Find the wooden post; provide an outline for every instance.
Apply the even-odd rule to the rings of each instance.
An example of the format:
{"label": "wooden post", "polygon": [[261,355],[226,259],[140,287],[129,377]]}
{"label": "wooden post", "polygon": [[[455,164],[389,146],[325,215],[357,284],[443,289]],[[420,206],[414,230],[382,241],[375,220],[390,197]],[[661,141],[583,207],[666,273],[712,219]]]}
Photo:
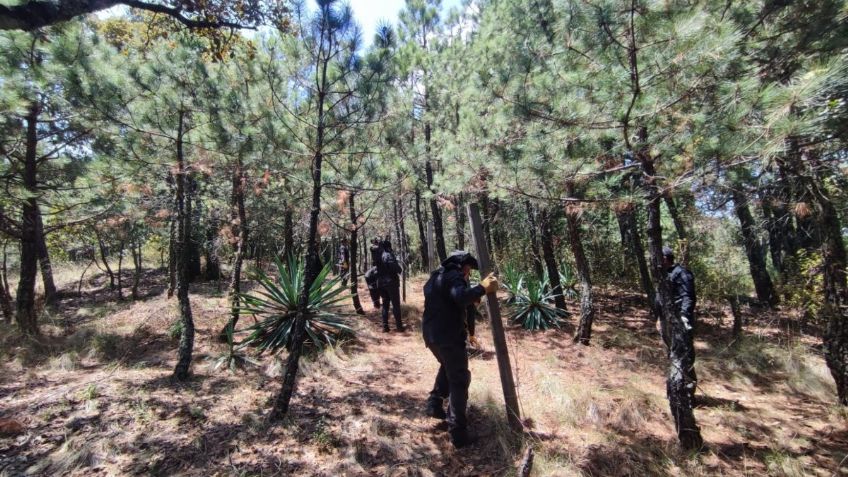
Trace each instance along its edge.
{"label": "wooden post", "polygon": [[437,255],[435,241],[435,235],[433,222],[427,222],[428,244],[428,266],[427,273],[438,268],[439,264],[437,259]]}
{"label": "wooden post", "polygon": [[[496,294],[486,294],[486,307],[490,321],[496,355],[509,424],[514,431],[521,432],[522,427],[517,397],[501,315]],[[490,259],[485,237],[483,232],[481,215],[477,203],[469,203],[467,208],[472,235],[478,258],[482,277],[487,276],[493,269]]]}

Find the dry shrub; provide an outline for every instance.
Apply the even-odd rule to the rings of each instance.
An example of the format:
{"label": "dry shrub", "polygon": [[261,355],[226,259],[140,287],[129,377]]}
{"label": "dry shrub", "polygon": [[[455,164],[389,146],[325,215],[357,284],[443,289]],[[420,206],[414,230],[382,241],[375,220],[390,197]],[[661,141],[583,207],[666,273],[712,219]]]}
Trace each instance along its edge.
{"label": "dry shrub", "polygon": [[78,353],[74,351],[68,351],[50,359],[48,365],[49,369],[53,370],[72,371],[78,368],[80,363],[80,358]]}
{"label": "dry shrub", "polygon": [[96,465],[96,458],[92,448],[93,442],[84,436],[72,436],[65,441],[58,449],[26,470],[28,475],[65,475],[85,467],[91,467]]}
{"label": "dry shrub", "polygon": [[797,202],[793,208],[793,212],[795,216],[802,219],[808,217],[812,214],[812,210],[809,204],[805,202]]}

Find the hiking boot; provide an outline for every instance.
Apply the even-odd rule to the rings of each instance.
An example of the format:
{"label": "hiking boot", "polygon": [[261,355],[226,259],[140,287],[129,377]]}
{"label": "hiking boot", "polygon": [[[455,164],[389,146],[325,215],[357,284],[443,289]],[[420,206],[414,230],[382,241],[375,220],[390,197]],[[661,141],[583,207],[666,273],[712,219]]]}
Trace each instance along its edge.
{"label": "hiking boot", "polygon": [[399,324],[396,326],[396,330],[399,332],[405,332],[406,330],[405,326],[403,324]]}
{"label": "hiking boot", "polygon": [[425,413],[429,417],[443,420],[447,418],[446,412],[441,404],[437,404],[432,402],[428,402]]}
{"label": "hiking boot", "polygon": [[455,448],[459,449],[475,443],[478,437],[470,435],[466,429],[452,429],[450,433],[451,442]]}
{"label": "hiking boot", "polygon": [[383,325],[383,327],[382,331],[385,333],[391,332],[388,325]]}

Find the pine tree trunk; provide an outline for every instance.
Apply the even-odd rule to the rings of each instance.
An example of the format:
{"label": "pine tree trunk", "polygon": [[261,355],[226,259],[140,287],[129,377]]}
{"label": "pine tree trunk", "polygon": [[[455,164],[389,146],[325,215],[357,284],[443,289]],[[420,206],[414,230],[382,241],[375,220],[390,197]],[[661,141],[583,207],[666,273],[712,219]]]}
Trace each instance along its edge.
{"label": "pine tree trunk", "polygon": [[[229,286],[230,316],[228,322],[219,334],[219,341],[224,342],[228,341],[229,332],[234,331],[239,318],[241,274],[245,252],[248,234],[244,191],[245,177],[240,156],[238,157],[234,166],[231,179],[231,220],[235,242],[235,253],[233,259]],[[291,214],[290,209],[286,208],[284,213],[290,220]],[[287,253],[291,253],[290,244],[285,244]],[[286,225],[291,226],[290,222]]]}
{"label": "pine tree trunk", "polygon": [[143,244],[141,240],[136,239],[131,245],[131,249],[134,268],[133,281],[131,292],[131,296],[132,300],[138,300],[139,298],[138,288],[139,286],[142,268],[142,250]]}
{"label": "pine tree trunk", "polygon": [[787,271],[786,257],[795,257],[797,249],[793,242],[793,238],[796,234],[790,213],[780,198],[775,197],[774,186],[765,190],[760,202],[764,218],[764,226],[769,236],[769,249],[774,267],[783,277]]}
{"label": "pine tree trunk", "polygon": [[[178,219],[174,212],[170,217],[168,251],[168,282],[167,297],[172,298],[176,290],[177,274],[176,236],[177,230],[177,225]],[[174,193],[174,206],[175,212],[177,207],[176,202],[176,190]],[[172,175],[168,177],[170,181],[174,182],[174,176]]]}
{"label": "pine tree trunk", "polygon": [[201,275],[201,256],[200,245],[201,241],[197,235],[200,231],[201,211],[202,206],[197,182],[193,175],[188,175],[186,192],[187,210],[192,212],[188,219],[192,222],[189,228],[192,232],[187,243],[189,262],[189,282],[195,282]]}
{"label": "pine tree trunk", "polygon": [[[432,166],[429,160],[425,164],[425,168],[428,188],[433,195],[429,201],[433,223],[435,239],[435,246],[440,262],[445,260],[447,257],[443,226],[442,216],[433,185],[433,173]],[[425,134],[429,150],[429,125],[425,125]]]}
{"label": "pine tree trunk", "polygon": [[420,244],[419,248],[421,256],[421,270],[426,270],[428,266],[428,241],[426,235],[424,221],[421,208],[421,196],[420,191],[417,187],[415,190],[415,215],[418,227]]}
{"label": "pine tree trunk", "polygon": [[743,321],[739,305],[738,295],[729,295],[727,299],[731,309],[731,313],[733,318],[733,322],[732,333],[733,338],[738,338],[742,335]]}
{"label": "pine tree trunk", "polygon": [[675,201],[672,195],[667,191],[663,196],[663,197],[670,215],[677,234],[678,242],[678,261],[685,266],[688,264],[688,250],[689,244],[688,235]]}
{"label": "pine tree trunk", "polygon": [[21,331],[26,334],[35,335],[39,334],[35,304],[35,291],[38,263],[38,211],[36,198],[37,190],[37,127],[39,108],[38,104],[34,103],[30,106],[26,119],[27,125],[25,163],[22,177],[24,186],[30,196],[23,200],[20,233],[20,274],[16,296],[16,320]]}
{"label": "pine tree trunk", "polygon": [[123,240],[119,242],[118,264],[117,273],[117,285],[118,299],[123,301],[122,286],[122,268],[124,253],[125,246],[125,242]]}
{"label": "pine tree trunk", "polygon": [[549,284],[552,292],[555,296],[555,306],[562,310],[566,310],[566,304],[560,279],[557,261],[555,255],[553,243],[553,233],[551,221],[548,210],[544,207],[541,211],[541,242],[544,260],[547,268]]}
{"label": "pine tree trunk", "polygon": [[749,264],[750,271],[758,299],[763,304],[773,307],[777,304],[778,299],[766,266],[765,252],[764,247],[756,237],[755,222],[750,210],[746,196],[741,190],[733,189],[731,193],[734,204],[734,210],[739,221],[745,249]]}
{"label": "pine tree trunk", "polygon": [[[319,55],[320,60],[318,89],[316,97],[318,116],[313,160],[311,173],[312,177],[312,206],[310,212],[303,288],[300,294],[298,312],[295,319],[291,349],[287,360],[281,389],[276,398],[269,417],[273,420],[281,418],[288,413],[290,401],[293,394],[305,337],[306,313],[309,301],[309,291],[313,283],[321,271],[320,250],[318,227],[321,205],[322,171],[325,125],[325,103],[328,92],[328,69],[331,59],[329,55]],[[322,6],[322,15],[328,15],[329,4]]]}
{"label": "pine tree trunk", "polygon": [[108,256],[109,254],[106,249],[106,245],[103,240],[102,236],[100,232],[95,225],[92,228],[98,243],[98,247],[105,270],[109,278],[109,286],[110,290],[114,290],[116,286],[114,273],[111,268],[108,261]]}
{"label": "pine tree trunk", "polygon": [[[661,321],[665,330],[664,338],[668,344],[670,364],[667,382],[667,394],[679,441],[684,448],[693,450],[698,449],[704,444],[694,416],[693,405],[684,375],[685,338],[687,331],[683,322],[673,311],[673,301],[670,286],[663,268],[662,239],[660,204],[662,197],[656,184],[655,171],[653,161],[645,150],[639,150],[638,155],[646,178],[644,184],[647,197],[647,228],[648,244],[654,285],[659,299],[659,311]],[[640,142],[644,148],[647,143],[647,133],[644,127],[639,130]]]}
{"label": "pine tree trunk", "polygon": [[[821,233],[822,245],[824,304],[821,314],[828,320],[823,339],[826,363],[835,381],[838,401],[841,406],[848,406],[848,276],[848,259],[842,234],[842,225],[832,198],[827,190],[823,179],[802,179],[816,204],[818,228]],[[816,177],[819,166],[818,159],[805,153],[804,158],[810,169],[810,174]]]}
{"label": "pine tree trunk", "polygon": [[[355,206],[355,192],[351,191],[348,198],[348,204],[349,204],[351,225],[349,251],[349,268],[350,290],[352,297],[353,306],[357,314],[364,316],[365,312],[361,304],[360,298],[358,294],[358,265],[357,261],[358,243],[358,218]],[[395,204],[395,211],[397,214],[397,208]]]}
{"label": "pine tree trunk", "polygon": [[204,272],[204,279],[208,281],[219,281],[221,277],[220,261],[218,256],[216,244],[215,245],[218,229],[220,226],[220,221],[215,213],[209,223],[206,230],[205,244],[204,248],[206,265]]}
{"label": "pine tree trunk", "polygon": [[629,207],[616,213],[619,221],[623,244],[628,253],[636,263],[638,269],[640,280],[646,299],[646,307],[651,313],[651,318],[654,323],[660,318],[659,310],[656,305],[656,294],[650,274],[645,255],[640,232],[633,207]]}
{"label": "pine tree trunk", "polygon": [[[575,260],[575,264],[581,285],[581,314],[577,330],[573,342],[588,346],[590,342],[594,315],[593,296],[590,267],[585,255],[581,234],[580,211],[575,208],[566,212],[567,226],[571,250]],[[574,185],[569,181],[566,185],[566,192],[571,197],[575,197]]]}
{"label": "pine tree trunk", "polygon": [[534,271],[538,279],[542,280],[544,276],[542,261],[539,249],[538,228],[536,221],[536,211],[529,200],[525,200],[525,207],[528,218],[531,250],[531,258]]}
{"label": "pine tree trunk", "polygon": [[294,237],[293,214],[291,207],[287,204],[284,213],[284,249],[287,257],[293,257],[297,254],[294,248]]}
{"label": "pine tree trunk", "polygon": [[455,203],[455,209],[454,207],[456,222],[455,220],[456,230],[456,246],[457,250],[465,250],[465,235],[466,219],[464,197],[462,193],[456,194]]}
{"label": "pine tree trunk", "polygon": [[180,313],[181,331],[178,352],[178,359],[173,375],[177,380],[182,381],[188,379],[192,357],[194,338],[194,327],[189,292],[190,281],[189,244],[192,239],[192,189],[194,185],[191,177],[191,173],[184,157],[183,146],[183,138],[185,111],[180,110],[176,147],[176,209],[177,226],[175,248],[177,276],[177,295]]}
{"label": "pine tree trunk", "polygon": [[8,282],[7,253],[7,243],[4,239],[2,247],[2,261],[0,261],[0,309],[2,311],[5,322],[11,324],[14,318],[14,313],[12,305],[12,299],[10,289]]}
{"label": "pine tree trunk", "polygon": [[57,291],[54,280],[52,266],[46,241],[43,223],[43,217],[37,205],[38,228],[37,235],[39,262],[44,289],[44,295],[45,305],[49,306],[55,303],[57,296]]}

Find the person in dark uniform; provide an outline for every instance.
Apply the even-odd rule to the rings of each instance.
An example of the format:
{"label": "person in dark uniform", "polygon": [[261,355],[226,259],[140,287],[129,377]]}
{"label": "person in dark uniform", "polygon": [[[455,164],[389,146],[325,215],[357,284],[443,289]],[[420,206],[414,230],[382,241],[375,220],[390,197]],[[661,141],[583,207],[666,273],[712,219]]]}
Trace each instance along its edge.
{"label": "person in dark uniform", "polygon": [[695,405],[695,392],[697,385],[697,378],[694,367],[695,360],[694,337],[696,295],[693,273],[680,264],[675,262],[672,249],[668,247],[663,247],[663,266],[666,272],[672,295],[673,306],[672,313],[679,322],[679,326],[670,326],[662,322],[662,333],[669,350],[669,356],[673,364],[677,363],[686,393],[691,401],[691,406]]}
{"label": "person in dark uniform", "polygon": [[348,280],[350,265],[350,256],[347,238],[343,238],[339,247],[337,264],[338,268],[338,273],[342,278],[342,285],[346,287]]}
{"label": "person in dark uniform", "polygon": [[[467,328],[470,324],[473,337],[473,323],[469,322],[468,308],[480,300],[484,294],[496,292],[499,285],[496,277],[489,275],[478,285],[472,287],[469,283],[469,276],[472,269],[478,269],[478,262],[469,252],[455,251],[431,275],[424,287],[425,300],[422,327],[424,342],[440,364],[433,388],[427,400],[426,412],[428,416],[447,420],[452,443],[458,448],[468,445],[472,440],[468,433],[466,411],[471,374],[469,370],[466,344]],[[444,401],[449,398],[448,413],[444,409]]]}
{"label": "person in dark uniform", "polygon": [[386,239],[379,245],[382,251],[379,262],[377,264],[377,281],[382,303],[382,319],[384,332],[389,332],[388,317],[390,304],[395,318],[396,330],[401,332],[405,331],[401,316],[400,295],[400,280],[399,276],[403,271],[393,252],[390,241]]}

